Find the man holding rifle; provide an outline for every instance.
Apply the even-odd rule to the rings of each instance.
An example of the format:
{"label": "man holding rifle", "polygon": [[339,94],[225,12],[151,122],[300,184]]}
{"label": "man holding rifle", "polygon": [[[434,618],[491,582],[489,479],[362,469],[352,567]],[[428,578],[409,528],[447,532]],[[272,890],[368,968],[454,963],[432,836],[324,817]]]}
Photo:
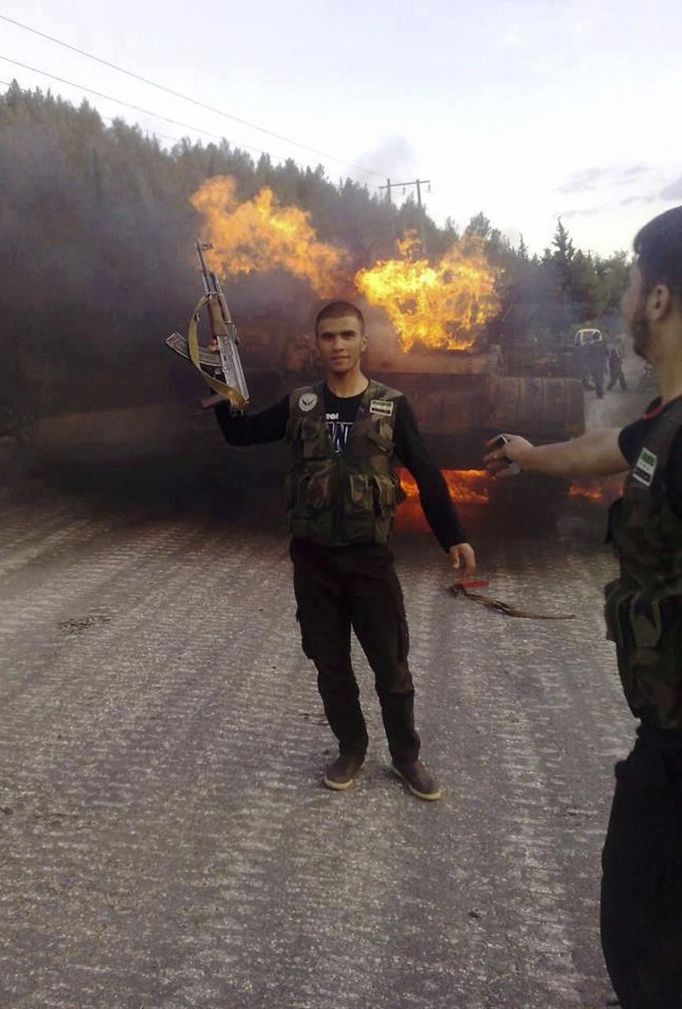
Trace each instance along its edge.
{"label": "man holding rifle", "polygon": [[360,358],[367,344],[362,312],[352,303],[337,300],[324,307],[315,321],[316,346],[325,376],[321,384],[297,389],[275,405],[255,415],[238,413],[226,402],[215,408],[226,441],[237,446],[286,439],[292,448],[293,464],[287,483],[295,593],[304,651],[316,664],[319,689],[330,726],[339,742],[339,756],[326,768],[324,784],[334,790],[348,789],[363,764],[368,738],[350,655],[350,633],[353,628],[373,670],[394,771],[417,797],[430,801],[441,797],[437,782],[419,758],[420,740],[414,724],[414,687],[408,663],[408,633],[402,594],[389,544],[401,488],[393,465],[398,458],[415,477],[427,519],[455,568],[466,576],[475,570],[474,550],[467,542],[442,476],[426,452],[412,410],[402,394],[364,376]]}
{"label": "man holding rifle", "polygon": [[561,444],[537,446],[511,434],[486,455],[490,471],[503,476],[514,470],[569,476],[627,473],[623,495],[611,508],[608,535],[620,560],[620,576],[606,586],[606,618],[609,637],[616,643],[619,672],[626,698],[639,724],[635,746],[627,759],[616,766],[616,787],[603,855],[601,930],[606,963],[622,1009],[672,1009],[682,1006],[682,206],[653,219],[634,238],[635,259],[621,307],[637,353],[656,368],[661,392],[641,418],[623,429],[594,429],[577,439]]}

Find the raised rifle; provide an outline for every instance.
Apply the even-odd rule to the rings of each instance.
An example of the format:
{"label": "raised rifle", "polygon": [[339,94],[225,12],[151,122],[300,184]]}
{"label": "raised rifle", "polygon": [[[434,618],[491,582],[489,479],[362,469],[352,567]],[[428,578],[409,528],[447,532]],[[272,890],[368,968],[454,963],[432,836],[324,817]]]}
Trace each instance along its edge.
{"label": "raised rifle", "polygon": [[[205,293],[198,303],[189,324],[187,338],[176,332],[166,339],[166,343],[172,350],[191,361],[214,392],[226,399],[238,410],[242,410],[247,406],[249,398],[248,390],[239,354],[237,329],[233,322],[217,275],[207,267],[204,253],[213,246],[196,238],[196,248]],[[207,347],[200,347],[198,341],[198,322],[203,308],[207,309],[212,339]]]}

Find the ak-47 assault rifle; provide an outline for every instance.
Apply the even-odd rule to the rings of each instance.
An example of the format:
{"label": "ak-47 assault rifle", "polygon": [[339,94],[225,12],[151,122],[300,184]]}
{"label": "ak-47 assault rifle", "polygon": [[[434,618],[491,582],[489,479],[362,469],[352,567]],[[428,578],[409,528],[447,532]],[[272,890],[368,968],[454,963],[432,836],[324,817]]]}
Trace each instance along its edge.
{"label": "ak-47 assault rifle", "polygon": [[[176,332],[166,339],[166,343],[172,350],[191,361],[214,392],[228,400],[234,408],[241,411],[248,405],[249,395],[239,354],[237,330],[233,322],[217,274],[208,270],[203,252],[213,246],[196,239],[196,246],[205,292],[197,305],[190,321],[187,338]],[[198,323],[201,311],[207,307],[212,339],[207,347],[200,347],[198,341]]]}

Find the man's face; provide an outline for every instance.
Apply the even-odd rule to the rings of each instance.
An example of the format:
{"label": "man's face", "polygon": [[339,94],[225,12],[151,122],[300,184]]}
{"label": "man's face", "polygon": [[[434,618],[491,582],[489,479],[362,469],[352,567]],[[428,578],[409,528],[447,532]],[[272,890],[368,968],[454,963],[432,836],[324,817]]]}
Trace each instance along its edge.
{"label": "man's face", "polygon": [[326,371],[339,375],[346,374],[359,365],[360,357],[366,346],[366,341],[360,320],[352,315],[335,318],[326,318],[319,323],[316,342],[322,364]]}
{"label": "man's face", "polygon": [[647,313],[647,297],[643,290],[643,282],[642,273],[636,261],[630,268],[629,281],[621,302],[621,309],[624,321],[633,340],[633,346],[635,353],[648,360],[652,342],[652,329]]}

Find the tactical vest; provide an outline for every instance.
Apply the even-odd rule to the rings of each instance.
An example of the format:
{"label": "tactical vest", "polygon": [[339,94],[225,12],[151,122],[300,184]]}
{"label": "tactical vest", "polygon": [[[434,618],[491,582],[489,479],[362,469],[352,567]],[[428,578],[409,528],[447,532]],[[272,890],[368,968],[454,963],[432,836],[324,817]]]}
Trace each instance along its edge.
{"label": "tactical vest", "polygon": [[286,438],[292,446],[293,464],[287,483],[288,509],[291,532],[294,537],[328,547],[359,543],[387,543],[392,531],[397,503],[403,498],[400,484],[393,467],[394,427],[400,393],[371,380],[359,407],[343,453],[335,452],[326,424],[323,384],[296,389],[291,393]]}
{"label": "tactical vest", "polygon": [[623,495],[612,507],[609,519],[609,534],[620,560],[620,577],[605,587],[607,634],[617,645],[619,671],[626,698],[634,715],[646,723],[662,729],[682,729],[682,518],[670,506],[665,484],[668,459],[675,434],[682,428],[682,402],[682,397],[672,403],[649,427],[639,456],[626,479]]}

